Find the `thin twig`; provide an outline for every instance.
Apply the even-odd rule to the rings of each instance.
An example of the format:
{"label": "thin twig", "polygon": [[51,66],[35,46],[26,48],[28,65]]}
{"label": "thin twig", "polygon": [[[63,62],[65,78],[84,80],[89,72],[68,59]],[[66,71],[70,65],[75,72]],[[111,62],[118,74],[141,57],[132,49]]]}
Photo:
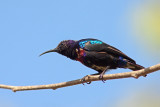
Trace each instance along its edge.
{"label": "thin twig", "polygon": [[[33,90],[48,89],[54,89],[54,90],[59,88],[68,87],[66,86],[71,86],[79,84],[83,84],[82,83],[81,79],[76,79],[78,80],[74,80],[66,82],[58,83],[54,84],[42,85],[26,86],[13,86],[0,84],[0,88],[6,89],[10,89],[11,90],[14,92],[18,91]],[[160,70],[160,64],[159,64],[152,66],[145,69],[129,72],[120,73],[114,74],[108,74],[103,76],[103,79],[106,80],[119,79],[124,78],[128,78],[132,77],[137,79],[141,76],[144,76],[150,73]],[[99,81],[99,75],[94,75],[96,76],[88,76],[85,78],[85,82]]]}

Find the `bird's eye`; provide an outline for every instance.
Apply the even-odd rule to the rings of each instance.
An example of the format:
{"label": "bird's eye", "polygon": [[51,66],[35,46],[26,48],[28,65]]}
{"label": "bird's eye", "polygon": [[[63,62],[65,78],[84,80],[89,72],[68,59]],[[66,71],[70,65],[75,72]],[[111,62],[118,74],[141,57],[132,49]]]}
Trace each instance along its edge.
{"label": "bird's eye", "polygon": [[65,45],[63,44],[65,43],[61,43],[61,46]]}

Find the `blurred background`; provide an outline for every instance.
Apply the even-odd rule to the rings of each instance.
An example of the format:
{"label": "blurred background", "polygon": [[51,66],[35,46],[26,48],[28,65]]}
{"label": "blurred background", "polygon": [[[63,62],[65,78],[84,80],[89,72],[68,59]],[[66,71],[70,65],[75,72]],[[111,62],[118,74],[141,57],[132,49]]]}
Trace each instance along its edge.
{"label": "blurred background", "polygon": [[[54,48],[61,41],[70,39],[77,40],[85,38],[97,38],[119,49],[132,58],[139,64],[148,67],[160,62],[160,0],[78,0],[19,0],[0,0],[0,50],[1,48],[0,57],[0,84],[13,85],[36,85],[57,83],[81,78],[86,75],[95,73],[97,72],[82,65],[81,63],[69,59],[56,53],[47,54],[41,57],[38,55],[47,50]],[[156,72],[149,74],[146,78],[142,77],[138,79],[133,79],[133,78],[114,80],[109,80],[104,83],[100,81],[87,85],[79,85],[63,88],[56,90],[47,90],[23,91],[14,93],[10,90],[0,89],[0,107],[59,107],[104,107],[160,107],[160,72]],[[131,70],[123,69],[117,69],[106,73],[128,72]]]}

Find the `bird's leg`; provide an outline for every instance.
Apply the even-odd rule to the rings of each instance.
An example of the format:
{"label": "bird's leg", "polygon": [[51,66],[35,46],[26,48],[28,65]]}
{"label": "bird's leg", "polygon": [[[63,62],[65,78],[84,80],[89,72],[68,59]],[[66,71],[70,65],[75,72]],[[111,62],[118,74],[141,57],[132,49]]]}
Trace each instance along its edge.
{"label": "bird's leg", "polygon": [[[103,83],[104,82],[105,84],[105,80],[103,80],[103,75],[104,75],[106,71],[111,67],[109,66],[107,66],[104,71],[100,73],[100,72],[93,74],[84,76],[81,80],[83,85],[84,85],[85,79],[85,78],[90,76],[93,75],[101,75],[99,77],[100,81],[101,79]],[[85,83],[90,84],[92,82],[87,82]]]}
{"label": "bird's leg", "polygon": [[100,74],[99,79],[103,81],[101,82],[104,82],[105,84],[105,80],[103,80],[103,76],[105,73],[110,67],[111,66],[107,66],[105,70]]}
{"label": "bird's leg", "polygon": [[[94,75],[100,75],[100,73],[94,73],[96,74],[92,74],[84,76],[81,80],[83,85],[84,85],[85,79],[87,77]],[[90,84],[92,82],[87,82],[85,83]]]}

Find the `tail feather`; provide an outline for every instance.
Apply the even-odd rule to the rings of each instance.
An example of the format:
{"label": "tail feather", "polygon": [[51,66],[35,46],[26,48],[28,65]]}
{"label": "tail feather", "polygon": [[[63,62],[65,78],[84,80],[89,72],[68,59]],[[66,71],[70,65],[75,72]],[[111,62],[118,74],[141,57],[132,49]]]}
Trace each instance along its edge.
{"label": "tail feather", "polygon": [[[135,63],[136,64],[132,63],[129,62],[128,65],[129,65],[129,69],[133,70],[134,71],[142,69],[144,69],[144,67]],[[144,77],[148,76],[146,75],[148,74],[144,75]]]}
{"label": "tail feather", "polygon": [[137,70],[144,69],[144,67],[140,65],[134,63],[128,62],[127,65],[128,68],[134,71]]}

